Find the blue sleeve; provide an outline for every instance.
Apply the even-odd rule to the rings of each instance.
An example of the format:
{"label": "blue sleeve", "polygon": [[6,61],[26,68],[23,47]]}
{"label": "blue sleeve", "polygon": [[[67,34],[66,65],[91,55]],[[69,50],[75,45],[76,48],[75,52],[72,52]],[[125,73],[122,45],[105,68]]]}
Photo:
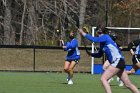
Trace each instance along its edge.
{"label": "blue sleeve", "polygon": [[98,58],[102,57],[103,53],[103,45],[100,45],[100,49],[99,49],[98,53],[92,53],[91,56],[97,58]]}
{"label": "blue sleeve", "polygon": [[107,37],[103,35],[103,36],[98,37],[94,37],[88,34],[86,34],[85,37],[86,38],[91,41],[96,43],[97,42],[105,42],[107,38],[105,38]]}
{"label": "blue sleeve", "polygon": [[65,50],[71,49],[75,49],[78,45],[78,41],[75,39],[70,42],[67,42],[66,47],[64,50],[67,51]]}

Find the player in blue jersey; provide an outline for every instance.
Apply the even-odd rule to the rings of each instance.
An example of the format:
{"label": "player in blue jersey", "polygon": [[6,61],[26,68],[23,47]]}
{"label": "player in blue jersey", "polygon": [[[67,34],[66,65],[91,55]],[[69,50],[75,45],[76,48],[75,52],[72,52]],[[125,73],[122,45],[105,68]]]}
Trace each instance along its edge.
{"label": "player in blue jersey", "polygon": [[72,77],[73,79],[73,72],[74,68],[76,65],[76,63],[77,65],[80,59],[80,52],[78,48],[78,42],[76,38],[75,37],[76,32],[75,34],[74,31],[71,31],[69,36],[70,40],[71,41],[68,41],[65,45],[64,42],[61,40],[63,46],[61,47],[65,50],[63,51],[68,51],[68,53],[66,57],[66,59],[64,63],[64,70],[67,74],[68,72],[68,77],[67,78],[68,84],[73,84]]}
{"label": "player in blue jersey", "polygon": [[[128,49],[129,49],[132,56],[132,59],[133,65],[130,71],[127,71],[128,75],[133,74],[140,68],[140,39],[135,40],[131,41],[128,45]],[[134,52],[133,47],[137,48],[136,49]]]}
{"label": "player in blue jersey", "polygon": [[121,78],[121,79],[124,83],[126,87],[132,91],[134,93],[140,93],[136,86],[134,84],[133,85],[129,79],[127,72],[126,74],[125,65],[125,61],[123,56],[120,50],[108,34],[106,34],[106,33],[108,29],[104,27],[101,27],[97,29],[97,31],[98,37],[93,37],[90,35],[86,33],[81,29],[79,29],[79,31],[84,37],[92,42],[96,43],[100,43],[100,48],[98,52],[99,53],[91,53],[91,56],[94,57],[98,58],[102,56],[104,51],[107,57],[107,59],[110,63],[110,66],[105,70],[101,77],[101,81],[104,88],[106,92],[107,93],[112,93],[111,88],[108,82],[108,78],[109,79],[115,75],[116,75]]}
{"label": "player in blue jersey", "polygon": [[[120,50],[124,49],[116,42],[117,37],[116,34],[112,34],[110,30],[109,35],[116,44]],[[110,64],[108,60],[106,60],[103,65],[103,70],[106,70],[109,66]],[[125,84],[119,79],[121,78],[117,77],[117,81],[119,84],[119,86],[123,86]],[[113,77],[109,79],[108,82],[109,83],[115,79]]]}

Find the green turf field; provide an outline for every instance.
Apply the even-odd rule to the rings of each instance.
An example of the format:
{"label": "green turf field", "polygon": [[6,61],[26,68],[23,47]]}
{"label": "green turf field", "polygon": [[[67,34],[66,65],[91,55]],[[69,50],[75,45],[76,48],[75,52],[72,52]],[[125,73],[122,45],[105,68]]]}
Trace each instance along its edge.
{"label": "green turf field", "polygon": [[[101,87],[100,80],[100,75],[94,75],[83,73],[75,73],[74,76],[74,84],[72,85],[67,85],[66,78],[66,74],[64,73],[40,73],[34,72],[36,73],[28,72],[0,72],[0,93],[105,93],[102,86]],[[124,87],[119,87],[115,79],[112,83],[111,81],[111,85],[113,93],[131,93],[129,90]],[[140,87],[139,76],[137,75],[133,75],[129,77],[135,85],[136,83],[136,86]]]}

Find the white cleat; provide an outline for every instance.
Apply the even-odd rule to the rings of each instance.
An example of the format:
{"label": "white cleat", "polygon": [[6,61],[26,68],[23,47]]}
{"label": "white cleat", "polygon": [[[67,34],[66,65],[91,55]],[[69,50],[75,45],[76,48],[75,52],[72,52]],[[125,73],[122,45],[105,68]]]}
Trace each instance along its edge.
{"label": "white cleat", "polygon": [[68,82],[69,85],[73,84],[73,81],[70,79]]}
{"label": "white cleat", "polygon": [[117,76],[117,82],[121,81],[120,80],[119,76],[118,78]]}
{"label": "white cleat", "polygon": [[109,83],[115,79],[111,78],[108,80],[108,84]]}
{"label": "white cleat", "polygon": [[124,84],[120,78],[118,76],[117,78],[117,82],[118,82],[120,87],[124,86]]}
{"label": "white cleat", "polygon": [[124,86],[124,84],[120,79],[119,84],[120,87]]}

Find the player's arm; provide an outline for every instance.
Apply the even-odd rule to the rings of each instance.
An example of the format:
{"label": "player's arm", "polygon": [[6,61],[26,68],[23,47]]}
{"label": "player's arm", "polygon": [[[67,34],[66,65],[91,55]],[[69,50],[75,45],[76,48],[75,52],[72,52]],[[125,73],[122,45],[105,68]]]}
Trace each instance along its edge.
{"label": "player's arm", "polygon": [[66,47],[67,43],[66,45],[63,40],[60,40],[60,43],[62,47],[64,50],[65,52],[67,49],[66,50],[67,46]]}
{"label": "player's arm", "polygon": [[129,49],[131,54],[134,55],[133,46],[135,46],[135,44],[133,42],[133,41],[128,44],[128,49]]}
{"label": "player's arm", "polygon": [[103,53],[102,49],[101,51],[100,49],[98,53],[92,53],[91,56],[97,58],[98,58],[102,57]]}
{"label": "player's arm", "polygon": [[92,42],[96,42],[94,43],[99,42],[105,42],[106,41],[106,37],[103,36],[99,37],[94,37],[89,34],[88,34],[81,29],[79,29],[79,31],[81,34],[82,35],[87,39]]}
{"label": "player's arm", "polygon": [[105,42],[107,38],[105,36],[95,37],[91,36],[90,34],[86,34],[85,37],[86,38],[92,42],[96,42],[94,43],[101,42]]}
{"label": "player's arm", "polygon": [[89,51],[89,55],[96,58],[100,58],[103,54],[103,49],[102,45],[100,45],[100,49],[99,49],[98,53],[90,53]]}
{"label": "player's arm", "polygon": [[63,40],[61,39],[60,41],[61,47],[65,50],[63,51],[67,51],[66,47],[67,49],[67,47]]}
{"label": "player's arm", "polygon": [[82,30],[84,29],[78,29],[78,31],[82,34],[80,35],[85,36],[87,33]]}
{"label": "player's arm", "polygon": [[61,46],[64,46],[64,40],[61,39],[60,42]]}
{"label": "player's arm", "polygon": [[121,45],[116,42],[117,46],[121,51],[123,48]]}
{"label": "player's arm", "polygon": [[64,46],[63,47],[65,51],[71,49],[75,49],[78,45],[78,41],[75,39],[70,42],[66,42],[68,43]]}
{"label": "player's arm", "polygon": [[72,42],[67,45],[67,49],[75,49],[77,47],[78,43],[79,42],[75,39],[71,41]]}
{"label": "player's arm", "polygon": [[138,46],[140,43],[140,39],[136,40],[135,40],[129,43],[128,45],[128,49],[129,49],[131,54],[134,55],[133,46]]}

